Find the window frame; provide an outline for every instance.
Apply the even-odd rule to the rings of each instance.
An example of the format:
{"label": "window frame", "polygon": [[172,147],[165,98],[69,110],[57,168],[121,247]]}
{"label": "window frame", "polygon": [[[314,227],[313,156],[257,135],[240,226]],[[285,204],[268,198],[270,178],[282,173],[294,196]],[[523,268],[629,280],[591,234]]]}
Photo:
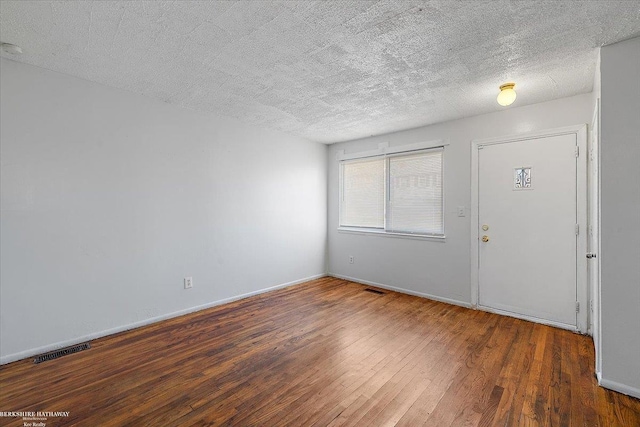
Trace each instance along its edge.
{"label": "window frame", "polygon": [[[380,144],[378,149],[346,156],[343,150],[337,154],[339,172],[338,181],[338,231],[342,233],[365,234],[399,238],[427,240],[444,242],[446,238],[445,210],[445,148],[448,144],[441,141],[433,141],[424,143],[413,144],[410,146],[389,148],[387,143]],[[390,191],[390,158],[425,152],[437,151],[441,151],[441,169],[442,191],[441,197],[442,215],[442,234],[426,233],[417,233],[390,231],[386,230],[388,219],[388,207]],[[350,162],[376,158],[384,158],[384,228],[378,228],[351,226],[342,226],[341,221],[343,197],[344,173],[343,165]]]}

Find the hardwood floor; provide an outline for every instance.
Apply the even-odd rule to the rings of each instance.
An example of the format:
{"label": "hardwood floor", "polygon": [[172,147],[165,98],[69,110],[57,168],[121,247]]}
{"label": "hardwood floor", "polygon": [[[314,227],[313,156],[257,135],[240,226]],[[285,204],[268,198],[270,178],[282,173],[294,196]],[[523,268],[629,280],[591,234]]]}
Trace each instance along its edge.
{"label": "hardwood floor", "polygon": [[[205,425],[274,426],[443,426],[454,425],[477,426],[547,425],[560,426],[640,426],[640,401],[599,387],[593,376],[594,356],[591,338],[542,325],[387,291],[382,295],[364,291],[363,285],[332,278],[324,278],[94,341],[90,350],[35,365],[28,359],[0,367],[0,411],[70,411],[69,417],[48,419],[46,426],[70,425],[93,426],[201,426]],[[0,424],[23,426],[23,419],[0,417]]]}

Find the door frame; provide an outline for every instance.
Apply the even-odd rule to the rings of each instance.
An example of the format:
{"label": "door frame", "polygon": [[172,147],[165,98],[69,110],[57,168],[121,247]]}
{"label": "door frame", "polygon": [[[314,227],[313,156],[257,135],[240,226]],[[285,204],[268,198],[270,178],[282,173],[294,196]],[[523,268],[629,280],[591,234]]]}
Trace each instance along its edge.
{"label": "door frame", "polygon": [[[590,260],[589,263],[595,264],[595,274],[590,278],[590,304],[591,306],[589,324],[591,334],[593,337],[595,352],[595,371],[599,383],[601,379],[601,345],[602,341],[601,332],[601,319],[600,315],[601,301],[601,290],[600,225],[601,212],[600,193],[600,98],[597,98],[595,103],[589,138],[590,145],[589,150],[589,160],[591,163],[591,186],[589,189],[589,197],[594,198],[589,204],[590,211],[595,203],[595,210],[590,212],[589,219],[589,231],[592,236],[593,247],[587,248],[591,252],[595,252],[596,258]],[[593,172],[595,168],[595,175]]]}
{"label": "door frame", "polygon": [[571,329],[581,333],[587,333],[588,325],[589,299],[587,277],[587,258],[586,260],[588,227],[587,220],[587,124],[581,124],[573,126],[492,138],[476,139],[471,141],[471,214],[470,223],[471,265],[471,301],[474,308],[498,313],[559,327],[566,329],[566,325],[514,313],[508,313],[492,308],[479,305],[479,226],[479,160],[478,151],[485,146],[570,134],[575,134],[578,148],[577,167],[576,171],[578,232],[576,250],[576,299],[579,305],[576,318],[576,327]]}

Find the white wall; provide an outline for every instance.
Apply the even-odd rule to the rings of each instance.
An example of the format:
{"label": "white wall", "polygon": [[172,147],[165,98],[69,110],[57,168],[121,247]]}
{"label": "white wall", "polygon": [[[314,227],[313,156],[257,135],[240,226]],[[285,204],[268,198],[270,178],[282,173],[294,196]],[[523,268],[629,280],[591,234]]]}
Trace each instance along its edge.
{"label": "white wall", "polygon": [[[329,151],[329,178],[328,199],[329,273],[336,275],[398,288],[420,295],[467,304],[471,303],[470,262],[470,183],[471,143],[473,139],[501,136],[592,122],[593,102],[591,93],[578,96],[462,119],[416,129],[332,145]],[[410,239],[338,232],[338,162],[335,157],[338,150],[345,150],[346,154],[377,148],[378,143],[387,142],[394,146],[439,139],[451,144],[445,148],[444,162],[445,180],[445,224],[446,242]],[[462,218],[457,216],[457,206],[464,206],[467,216]],[[354,264],[348,264],[348,258],[352,254],[355,258]]]}
{"label": "white wall", "polygon": [[601,48],[601,216],[601,285],[602,385],[640,398],[640,169],[640,38],[636,38]]}
{"label": "white wall", "polygon": [[[1,66],[1,197],[0,356],[3,363],[68,344],[266,288],[323,274],[326,266],[326,146],[279,133],[251,127],[233,120],[189,111],[65,75],[2,59]],[[183,290],[184,276],[193,276],[194,289]]]}

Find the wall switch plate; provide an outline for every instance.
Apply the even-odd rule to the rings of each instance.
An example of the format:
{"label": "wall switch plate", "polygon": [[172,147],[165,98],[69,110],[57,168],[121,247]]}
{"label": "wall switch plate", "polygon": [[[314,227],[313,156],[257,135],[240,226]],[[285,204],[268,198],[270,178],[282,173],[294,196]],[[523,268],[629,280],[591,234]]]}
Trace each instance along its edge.
{"label": "wall switch plate", "polygon": [[189,289],[193,287],[193,281],[192,277],[185,277],[184,280],[184,289]]}
{"label": "wall switch plate", "polygon": [[350,264],[354,264],[354,256],[349,256],[349,262]]}
{"label": "wall switch plate", "polygon": [[463,206],[458,206],[457,211],[458,218],[459,217],[465,217],[465,207]]}

